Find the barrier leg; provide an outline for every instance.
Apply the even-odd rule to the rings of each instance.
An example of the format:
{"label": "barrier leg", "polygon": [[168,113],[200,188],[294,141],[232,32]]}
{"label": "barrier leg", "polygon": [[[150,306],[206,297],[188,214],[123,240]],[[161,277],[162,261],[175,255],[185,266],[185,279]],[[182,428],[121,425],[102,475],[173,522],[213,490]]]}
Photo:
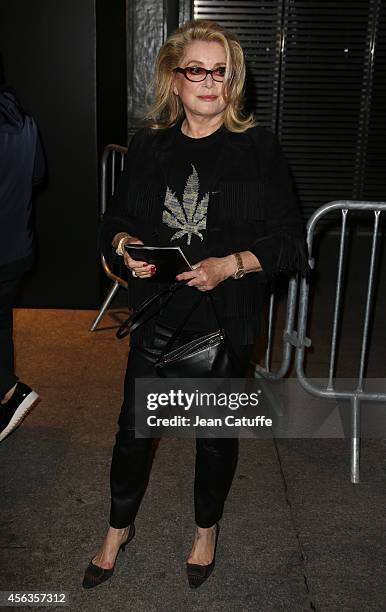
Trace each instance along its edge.
{"label": "barrier leg", "polygon": [[351,399],[352,415],[352,427],[351,450],[351,455],[350,459],[351,463],[351,470],[350,468],[351,476],[351,482],[355,484],[359,483],[360,477],[359,473],[360,469],[360,402],[359,397],[355,396]]}
{"label": "barrier leg", "polygon": [[277,396],[273,393],[271,389],[270,382],[265,379],[258,371],[255,366],[254,378],[259,380],[261,388],[263,392],[263,396],[267,399],[269,403],[271,408],[273,409],[277,416],[281,417],[284,416],[283,405],[282,400],[277,398]]}
{"label": "barrier leg", "polygon": [[115,281],[108,293],[103,303],[97,316],[90,327],[88,331],[95,331],[106,311],[111,302],[119,287],[119,282]]}

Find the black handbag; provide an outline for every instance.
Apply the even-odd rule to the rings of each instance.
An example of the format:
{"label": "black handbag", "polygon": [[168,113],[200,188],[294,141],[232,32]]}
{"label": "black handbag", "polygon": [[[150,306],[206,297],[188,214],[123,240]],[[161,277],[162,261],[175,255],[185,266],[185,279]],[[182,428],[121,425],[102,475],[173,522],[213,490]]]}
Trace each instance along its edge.
{"label": "black handbag", "polygon": [[[154,364],[157,373],[160,377],[169,378],[226,378],[240,375],[236,356],[230,341],[223,328],[211,294],[203,294],[193,305],[186,316],[178,327],[172,334]],[[132,333],[141,325],[147,322],[160,311],[174,292],[184,285],[180,283],[175,284],[148,298],[122,325],[116,334],[118,338],[124,338],[128,333]],[[218,330],[198,337],[173,349],[192,313],[198,306],[202,299],[209,299],[219,326]],[[158,307],[149,317],[145,316],[153,304],[158,301]]]}

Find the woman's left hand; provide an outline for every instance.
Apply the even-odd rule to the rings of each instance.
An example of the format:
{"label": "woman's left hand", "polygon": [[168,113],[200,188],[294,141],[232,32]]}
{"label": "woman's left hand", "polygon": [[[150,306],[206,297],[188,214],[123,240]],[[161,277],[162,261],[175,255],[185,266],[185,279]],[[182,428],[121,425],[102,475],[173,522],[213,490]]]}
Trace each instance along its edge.
{"label": "woman's left hand", "polygon": [[207,291],[211,290],[228,277],[232,276],[236,268],[235,260],[233,256],[227,256],[219,258],[215,257],[210,257],[199,262],[192,266],[192,271],[182,273],[176,276],[176,280],[181,281],[189,281],[186,285],[195,287],[201,291]]}

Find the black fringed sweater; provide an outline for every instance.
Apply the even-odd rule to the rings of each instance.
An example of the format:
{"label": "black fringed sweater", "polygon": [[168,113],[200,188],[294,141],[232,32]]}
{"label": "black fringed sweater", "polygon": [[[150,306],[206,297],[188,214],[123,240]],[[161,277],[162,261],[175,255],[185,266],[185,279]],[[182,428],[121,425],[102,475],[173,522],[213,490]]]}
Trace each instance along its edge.
{"label": "black fringed sweater", "polygon": [[[222,257],[238,251],[248,250],[254,253],[263,268],[263,272],[249,273],[237,280],[230,278],[219,284],[212,293],[231,339],[238,344],[252,343],[259,334],[265,285],[280,273],[308,272],[304,247],[303,226],[288,167],[280,146],[273,134],[258,126],[243,133],[230,132],[223,127],[208,138],[212,145],[208,159],[209,168],[202,169],[206,185],[198,185],[192,168],[189,183],[181,163],[182,153],[189,158],[189,143],[181,137],[180,124],[166,130],[142,129],[135,134],[131,141],[124,171],[109,205],[101,226],[102,251],[109,262],[117,257],[111,245],[113,237],[119,232],[125,231],[149,245],[179,244],[194,259],[194,252],[216,257]],[[177,210],[178,200],[183,208],[184,202],[182,188],[170,186],[174,176],[174,184],[185,185],[185,202],[191,202],[196,190],[201,213],[205,212],[205,224],[202,220],[203,214],[195,216],[202,239],[193,234],[187,233],[189,217],[181,226],[182,215],[189,214],[189,206],[180,214]],[[128,274],[130,306],[136,307],[145,299],[163,286],[158,283],[134,278]],[[143,340],[153,329],[148,325],[146,330],[135,334],[134,342]],[[204,143],[204,138],[202,143],[191,143],[194,151]],[[193,288],[188,288],[194,298],[199,293]]]}

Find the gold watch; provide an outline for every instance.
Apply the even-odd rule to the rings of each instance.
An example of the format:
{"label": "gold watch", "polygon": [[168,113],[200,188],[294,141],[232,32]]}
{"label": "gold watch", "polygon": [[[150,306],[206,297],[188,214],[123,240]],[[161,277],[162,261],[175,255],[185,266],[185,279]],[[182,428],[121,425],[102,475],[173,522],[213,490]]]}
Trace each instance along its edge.
{"label": "gold watch", "polygon": [[237,268],[233,276],[236,279],[243,277],[245,273],[245,269],[243,263],[240,253],[235,253],[234,255],[236,259]]}

